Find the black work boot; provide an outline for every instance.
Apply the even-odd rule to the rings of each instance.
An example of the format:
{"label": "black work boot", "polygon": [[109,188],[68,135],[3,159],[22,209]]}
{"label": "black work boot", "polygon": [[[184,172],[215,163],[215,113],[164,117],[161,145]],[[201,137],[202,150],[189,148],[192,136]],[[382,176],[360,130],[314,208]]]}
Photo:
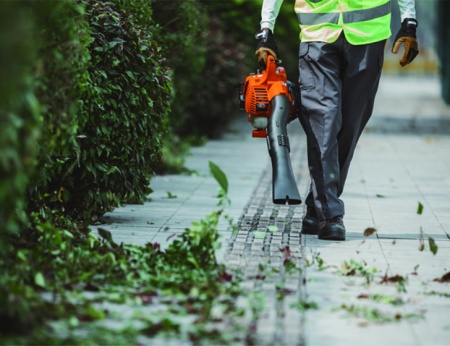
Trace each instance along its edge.
{"label": "black work boot", "polygon": [[345,241],[345,227],[343,223],[343,219],[342,216],[338,216],[328,220],[324,220],[320,221],[320,225],[318,231],[318,239],[327,240],[332,240]]}
{"label": "black work boot", "polygon": [[319,228],[320,224],[320,220],[317,215],[316,211],[312,208],[307,206],[307,210],[306,214],[303,219],[302,224],[302,232],[300,233],[304,234],[317,235],[318,233]]}

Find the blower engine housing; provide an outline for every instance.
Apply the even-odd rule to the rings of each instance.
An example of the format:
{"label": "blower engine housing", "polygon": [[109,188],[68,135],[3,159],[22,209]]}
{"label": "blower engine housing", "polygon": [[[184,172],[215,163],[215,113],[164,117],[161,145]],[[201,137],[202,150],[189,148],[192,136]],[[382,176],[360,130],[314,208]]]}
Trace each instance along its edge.
{"label": "blower engine housing", "polygon": [[255,129],[252,133],[253,137],[258,137],[265,138],[267,134],[265,130],[268,125],[268,119],[272,113],[271,104],[272,99],[278,95],[285,95],[288,99],[290,104],[289,117],[289,121],[296,118],[296,92],[295,84],[288,81],[285,69],[281,66],[277,66],[276,60],[273,56],[269,56],[267,62],[267,67],[263,72],[258,71],[249,75],[246,79],[242,86],[241,95],[241,109],[244,109],[248,115],[248,121],[252,124]]}

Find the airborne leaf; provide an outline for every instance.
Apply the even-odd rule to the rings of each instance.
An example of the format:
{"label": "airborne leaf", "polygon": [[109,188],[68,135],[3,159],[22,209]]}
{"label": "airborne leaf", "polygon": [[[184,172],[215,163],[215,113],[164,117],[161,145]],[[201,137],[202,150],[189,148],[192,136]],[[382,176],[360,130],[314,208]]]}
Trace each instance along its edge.
{"label": "airborne leaf", "polygon": [[34,280],[36,285],[41,287],[45,288],[45,280],[43,274],[40,272],[39,272],[35,274]]}
{"label": "airborne leaf", "polygon": [[417,214],[421,215],[423,213],[423,209],[424,207],[422,203],[420,202],[418,203]]}
{"label": "airborne leaf", "polygon": [[375,228],[366,228],[364,232],[364,236],[367,237],[372,235],[377,232]]}
{"label": "airborne leaf", "polygon": [[436,255],[437,251],[438,251],[438,247],[433,238],[429,237],[428,239],[430,248],[430,251],[434,254],[432,255]]}

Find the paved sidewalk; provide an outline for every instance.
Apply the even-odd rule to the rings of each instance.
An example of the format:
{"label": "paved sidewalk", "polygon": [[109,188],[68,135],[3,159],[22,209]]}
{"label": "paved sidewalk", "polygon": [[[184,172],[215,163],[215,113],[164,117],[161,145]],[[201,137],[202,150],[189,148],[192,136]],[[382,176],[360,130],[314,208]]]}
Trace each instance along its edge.
{"label": "paved sidewalk", "polygon": [[[180,233],[194,221],[217,209],[217,184],[209,173],[208,161],[212,161],[224,170],[229,180],[231,205],[224,210],[239,226],[239,232],[232,233],[225,219],[220,222],[223,245],[217,257],[232,269],[244,270],[244,287],[265,294],[265,309],[256,324],[255,344],[300,345],[446,345],[450,336],[450,284],[434,281],[450,271],[450,108],[445,106],[439,98],[439,82],[433,77],[403,77],[383,76],[376,102],[375,113],[358,145],[343,196],[346,206],[347,242],[318,241],[317,237],[299,235],[305,206],[276,206],[271,203],[271,170],[265,140],[251,138],[251,126],[246,122],[244,113],[234,130],[221,140],[211,141],[201,148],[194,148],[185,166],[196,171],[198,175],[184,176],[176,175],[158,176],[152,180],[151,201],[142,205],[129,205],[106,215],[110,224],[100,226],[110,230],[115,240],[138,244],[157,241],[166,247],[172,234]],[[291,157],[302,197],[306,194],[309,185],[304,134],[297,122],[289,125],[292,147]],[[302,270],[291,273],[284,271],[285,246],[290,248],[290,259]],[[435,255],[430,251],[429,238],[433,239],[438,247]],[[363,236],[368,227],[378,231],[369,237]],[[270,271],[270,275],[260,276],[262,265]],[[417,214],[419,203],[423,206],[423,214]],[[270,232],[267,226],[276,226],[276,232]],[[426,247],[419,251],[422,239]],[[343,276],[345,269],[352,275]],[[293,303],[302,308],[292,308]],[[348,267],[341,266],[346,260]]]}
{"label": "paved sidewalk", "polygon": [[[204,218],[207,214],[222,209],[217,205],[218,199],[219,185],[210,173],[208,162],[212,161],[224,171],[229,182],[229,190],[228,194],[232,205],[224,207],[224,213],[237,222],[243,210],[260,180],[262,172],[269,168],[269,159],[265,140],[251,138],[251,126],[247,121],[243,112],[243,117],[235,123],[223,139],[209,141],[205,146],[192,148],[191,152],[186,161],[185,167],[193,171],[192,175],[169,175],[157,176],[152,179],[150,187],[155,191],[149,196],[150,201],[140,205],[129,205],[116,209],[112,212],[106,214],[104,218],[109,224],[100,226],[111,231],[115,241],[133,244],[142,245],[148,242],[158,242],[163,250],[175,238],[171,235],[182,233],[193,222]],[[218,260],[223,262],[226,248],[226,241],[231,235],[231,230],[227,221],[222,217],[219,224],[219,228],[224,244],[217,254]]]}
{"label": "paved sidewalk", "polygon": [[[310,236],[302,238],[302,246],[306,256],[319,253],[325,265],[340,265],[344,261],[353,260],[378,269],[380,273],[371,286],[362,285],[352,277],[336,277],[336,269],[321,271],[307,269],[307,294],[309,298],[318,302],[322,308],[307,313],[305,340],[309,345],[446,345],[450,336],[450,283],[439,283],[433,280],[441,277],[450,270],[450,109],[444,106],[439,97],[439,83],[433,78],[399,78],[383,76],[376,102],[374,115],[357,148],[343,198],[346,203],[347,242],[327,243]],[[384,303],[376,304],[377,309],[389,313],[400,313],[399,322],[379,324],[363,318],[343,318],[348,310],[355,315],[358,309],[361,315],[370,313],[367,306],[374,305],[372,299],[362,299],[357,297],[375,297],[375,294],[401,298],[404,304],[396,306]],[[380,274],[394,280],[401,277],[405,279],[405,293],[397,288],[395,283],[380,284]],[[438,247],[436,255],[431,254],[428,244],[429,236],[434,239]],[[363,231],[370,226],[377,230],[377,234],[370,237],[363,237]],[[419,252],[421,231],[425,242],[425,250]],[[333,314],[325,312],[344,304],[346,306]],[[421,315],[425,318],[408,318],[407,313]],[[423,214],[417,214],[419,202],[423,205]]]}

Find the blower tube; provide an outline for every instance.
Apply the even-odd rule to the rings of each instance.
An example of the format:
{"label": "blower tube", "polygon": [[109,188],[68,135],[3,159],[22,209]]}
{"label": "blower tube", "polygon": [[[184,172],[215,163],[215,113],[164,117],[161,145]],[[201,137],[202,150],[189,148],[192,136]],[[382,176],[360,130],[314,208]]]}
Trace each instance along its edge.
{"label": "blower tube", "polygon": [[272,195],[274,204],[301,204],[301,199],[293,172],[289,153],[290,151],[289,140],[286,127],[287,126],[290,109],[290,103],[288,98],[284,95],[276,95],[271,101],[271,105],[272,113],[269,119],[267,130],[267,142],[269,154],[271,158],[272,168],[272,187],[273,191]]}

